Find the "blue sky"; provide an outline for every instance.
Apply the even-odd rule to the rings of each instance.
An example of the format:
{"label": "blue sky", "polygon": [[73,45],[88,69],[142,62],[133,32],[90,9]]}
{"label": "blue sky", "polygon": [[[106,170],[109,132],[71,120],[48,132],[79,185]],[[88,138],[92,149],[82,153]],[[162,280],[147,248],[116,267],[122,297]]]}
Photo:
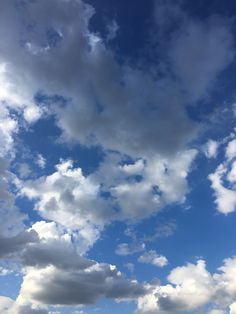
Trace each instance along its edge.
{"label": "blue sky", "polygon": [[161,314],[236,314],[236,230],[235,226],[236,198],[236,102],[234,81],[236,68],[235,18],[236,8],[234,1],[180,1],[50,0],[2,0],[0,7],[0,295],[0,312],[4,314],[90,314],[94,313]]}

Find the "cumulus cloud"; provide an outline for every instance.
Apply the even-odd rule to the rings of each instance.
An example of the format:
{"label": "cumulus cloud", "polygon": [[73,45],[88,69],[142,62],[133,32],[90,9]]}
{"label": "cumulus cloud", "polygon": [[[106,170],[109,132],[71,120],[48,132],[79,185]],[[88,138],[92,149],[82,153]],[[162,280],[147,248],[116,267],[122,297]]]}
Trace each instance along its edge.
{"label": "cumulus cloud", "polygon": [[[54,1],[46,2],[28,2],[23,6],[13,6],[4,0],[1,21],[1,31],[0,36],[5,42],[0,51],[0,61],[4,65],[3,80],[9,91],[1,97],[11,103],[22,104],[25,118],[30,122],[40,117],[42,109],[32,102],[35,94],[40,90],[49,95],[59,94],[70,100],[62,106],[55,103],[52,110],[57,118],[58,126],[62,129],[64,140],[75,140],[86,145],[99,144],[106,148],[137,156],[144,156],[157,151],[162,155],[179,150],[194,136],[196,127],[186,114],[185,105],[189,98],[195,101],[204,96],[220,72],[231,62],[233,57],[232,38],[229,26],[226,21],[214,19],[203,21],[193,21],[189,18],[181,20],[180,26],[173,34],[169,49],[169,58],[173,65],[173,70],[178,78],[177,83],[173,78],[172,73],[166,73],[166,78],[160,78],[158,84],[147,71],[120,65],[113,54],[105,45],[99,34],[92,33],[88,26],[94,11],[92,7],[80,1]],[[25,19],[27,14],[28,19],[34,21],[33,31],[21,22]],[[14,87],[15,99],[8,99],[12,94],[10,89]],[[153,110],[145,110],[146,104],[150,104]],[[117,31],[116,23],[112,27],[113,33]],[[187,100],[183,88],[187,93]]]}
{"label": "cumulus cloud", "polygon": [[74,230],[79,230],[80,241],[84,242],[84,250],[88,249],[97,239],[104,226],[112,221],[117,220],[123,221],[128,220],[138,221],[157,212],[167,204],[184,202],[188,190],[187,181],[187,175],[191,168],[191,164],[196,154],[196,150],[189,150],[168,159],[163,159],[158,157],[145,161],[138,161],[131,163],[123,162],[123,157],[115,154],[108,155],[105,160],[101,163],[97,171],[89,175],[84,176],[81,169],[74,167],[72,161],[62,161],[56,166],[56,170],[53,174],[39,178],[35,180],[29,180],[19,183],[20,194],[36,201],[35,209],[45,218],[55,221],[68,228]]}
{"label": "cumulus cloud", "polygon": [[212,274],[207,271],[205,261],[200,260],[195,264],[188,264],[185,266],[174,268],[170,273],[168,277],[169,284],[163,286],[159,285],[148,286],[152,291],[139,299],[137,313],[143,314],[166,313],[179,313],[190,312],[199,310],[204,312],[204,306],[210,305],[215,309],[209,312],[212,313],[224,313],[227,308],[234,310],[234,305],[231,303],[235,300],[236,292],[235,279],[236,261],[235,257],[225,259],[222,266],[218,270],[218,272]]}
{"label": "cumulus cloud", "polygon": [[25,231],[20,233],[15,236],[9,237],[1,237],[0,235],[0,258],[9,258],[16,253],[24,249],[27,244],[30,243],[37,242],[38,239],[37,234],[35,231],[32,230],[28,232]]}
{"label": "cumulus cloud", "polygon": [[46,311],[47,310],[37,308],[33,306],[29,303],[24,303],[17,301],[13,300],[10,298],[2,296],[0,296],[0,308],[1,314],[51,314]]}
{"label": "cumulus cloud", "polygon": [[230,314],[235,314],[236,312],[236,303],[232,303],[230,306]]}
{"label": "cumulus cloud", "polygon": [[53,266],[48,266],[42,269],[28,268],[22,285],[20,294],[23,299],[30,300],[37,303],[58,305],[62,304],[67,305],[92,304],[96,302],[99,298],[126,299],[132,299],[136,298],[144,293],[145,289],[135,281],[131,281],[124,278],[117,270],[115,266],[104,264],[99,264],[97,263],[89,267],[84,270],[74,269],[70,271],[63,269],[58,269]]}
{"label": "cumulus cloud", "polygon": [[236,180],[236,164],[234,160],[234,145],[235,140],[233,139],[232,141],[228,142],[225,153],[225,161],[218,166],[214,173],[210,174],[209,178],[211,182],[211,187],[213,188],[215,197],[215,202],[217,206],[218,211],[224,214],[228,214],[235,211],[236,207],[236,188],[235,184]]}
{"label": "cumulus cloud", "polygon": [[[11,309],[12,313],[47,313],[45,309],[34,304],[91,304],[104,297],[121,300],[139,298],[138,310],[144,313],[165,313],[191,311],[207,303],[215,293],[214,281],[232,303],[231,294],[234,294],[234,283],[226,276],[230,262],[225,262],[220,274],[213,276],[206,270],[204,261],[174,269],[168,278],[170,285],[157,287],[147,286],[154,292],[145,295],[146,289],[135,281],[126,279],[114,266],[89,260],[82,256],[93,245],[106,225],[114,221],[136,222],[153,215],[168,205],[184,202],[189,189],[187,179],[197,152],[188,146],[198,133],[199,125],[191,120],[186,108],[189,103],[195,105],[208,94],[219,75],[233,59],[232,35],[228,21],[215,18],[202,20],[192,19],[177,5],[164,4],[156,14],[158,27],[165,32],[168,28],[163,12],[179,21],[178,26],[164,42],[166,56],[161,63],[165,71],[155,77],[146,68],[118,62],[115,54],[107,47],[106,42],[114,40],[119,26],[115,22],[107,27],[107,34],[105,40],[100,34],[92,32],[89,23],[96,10],[80,0],[58,1],[25,1],[19,5],[7,0],[2,0],[0,15],[0,103],[0,191],[1,201],[0,206],[1,254],[8,257],[19,251],[25,274],[19,297]],[[24,231],[24,215],[16,208],[14,195],[9,190],[10,175],[5,157],[13,152],[14,135],[19,131],[21,123],[33,124],[45,114],[52,115],[61,131],[61,141],[79,143],[86,146],[100,145],[106,156],[94,173],[85,176],[81,168],[73,166],[72,161],[60,161],[53,173],[31,180],[23,181],[26,168],[22,170],[22,180],[17,180],[19,195],[27,197],[35,202],[35,210],[45,219],[52,222],[39,222],[33,225],[30,231]],[[219,211],[226,213],[235,211],[235,163],[228,172],[223,166],[210,176]],[[153,250],[140,256],[140,261],[160,266],[167,263],[165,257],[157,255]],[[117,250],[123,254],[143,249],[122,244]],[[235,142],[230,142],[226,153],[228,161],[234,160]],[[213,158],[217,153],[216,144],[210,143],[206,154]],[[45,158],[39,154],[35,162],[41,168],[45,168]],[[11,302],[3,298],[1,302],[8,309]],[[226,283],[225,287],[219,287],[218,276]],[[153,73],[159,73],[159,66],[152,65]],[[230,184],[229,188],[224,186],[225,178]]]}
{"label": "cumulus cloud", "polygon": [[37,199],[36,208],[43,217],[57,222],[66,227],[73,230],[80,230],[81,241],[84,242],[84,249],[81,244],[81,250],[86,249],[90,246],[97,240],[98,236],[104,225],[114,214],[112,209],[108,209],[109,203],[100,196],[100,186],[89,178],[91,177],[85,177],[80,168],[73,168],[72,161],[65,161],[57,165],[56,172],[46,177],[41,177],[35,181],[31,180],[24,182],[21,193],[32,199]]}
{"label": "cumulus cloud", "polygon": [[153,265],[159,267],[163,267],[167,265],[168,263],[168,261],[166,257],[162,255],[159,255],[156,251],[152,250],[146,252],[140,256],[139,256],[138,260],[140,263],[144,263]]}
{"label": "cumulus cloud", "polygon": [[53,265],[58,268],[63,269],[84,269],[96,263],[86,259],[78,255],[76,247],[73,243],[73,233],[69,233],[60,226],[59,226],[54,222],[49,222],[41,221],[34,224],[31,231],[36,233],[40,240],[28,246],[24,250],[21,257],[23,265],[39,268],[45,267],[49,265]]}
{"label": "cumulus cloud", "polygon": [[1,296],[0,297],[0,310],[2,314],[6,314],[10,313],[8,311],[11,306],[12,306],[13,302],[13,300],[7,297]]}
{"label": "cumulus cloud", "polygon": [[65,231],[65,229],[57,225],[53,222],[46,222],[42,221],[36,223],[32,226],[31,233],[38,233],[38,241],[33,241],[22,247],[22,251],[18,258],[24,266],[24,277],[19,296],[11,308],[11,313],[48,313],[44,307],[48,305],[81,305],[92,304],[101,298],[107,298],[119,300],[126,300],[135,299],[146,292],[144,286],[136,281],[128,279],[112,265],[103,263],[99,263],[80,256],[72,236]]}

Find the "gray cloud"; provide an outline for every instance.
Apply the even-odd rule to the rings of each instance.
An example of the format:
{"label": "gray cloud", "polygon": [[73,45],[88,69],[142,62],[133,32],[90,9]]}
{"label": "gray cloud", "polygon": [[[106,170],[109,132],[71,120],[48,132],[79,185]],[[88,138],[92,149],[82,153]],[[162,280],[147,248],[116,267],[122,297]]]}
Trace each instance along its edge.
{"label": "gray cloud", "polygon": [[27,247],[22,256],[22,262],[24,265],[37,267],[41,268],[45,267],[49,265],[53,265],[58,268],[65,269],[85,269],[91,266],[96,263],[94,261],[88,260],[78,255],[72,245],[63,241],[57,240],[48,240],[47,242],[39,243],[34,244]]}
{"label": "gray cloud", "polygon": [[[64,140],[73,140],[89,146],[95,144],[99,144],[108,149],[114,149],[135,156],[147,156],[154,152],[165,154],[174,153],[183,148],[185,144],[191,140],[196,133],[197,127],[188,117],[185,106],[189,100],[198,100],[204,96],[219,74],[232,60],[232,39],[229,26],[226,21],[213,19],[194,22],[189,18],[181,18],[180,27],[173,32],[168,50],[169,59],[172,64],[177,80],[173,79],[172,73],[166,72],[164,77],[153,80],[152,76],[147,72],[118,64],[112,52],[105,47],[103,39],[88,30],[88,24],[95,10],[79,1],[59,1],[54,0],[49,2],[43,1],[28,2],[24,7],[15,7],[7,1],[3,1],[0,38],[4,39],[4,44],[0,50],[0,61],[7,63],[4,79],[16,86],[19,93],[18,102],[30,103],[37,91],[40,90],[51,95],[55,93],[62,95],[71,100],[66,104],[62,106],[55,103],[51,108],[63,133]],[[33,30],[21,23],[26,17],[34,25]],[[22,111],[33,110],[30,104]],[[198,48],[192,53],[192,46],[193,42]],[[173,12],[181,11],[181,8],[168,11]],[[24,72],[24,80],[19,80]]]}
{"label": "gray cloud", "polygon": [[85,270],[76,270],[68,271],[65,269],[58,269],[52,266],[41,269],[29,268],[25,277],[21,289],[21,297],[27,300],[42,302],[42,304],[65,305],[94,304],[99,298],[126,299],[132,299],[144,294],[145,290],[142,286],[135,281],[131,281],[123,277],[119,271],[113,266],[106,264],[96,264]]}
{"label": "gray cloud", "polygon": [[39,241],[38,240],[37,234],[34,230],[28,231],[30,232],[25,231],[12,237],[0,237],[0,258],[5,258],[10,257],[16,253],[23,250],[27,244],[35,242]]}

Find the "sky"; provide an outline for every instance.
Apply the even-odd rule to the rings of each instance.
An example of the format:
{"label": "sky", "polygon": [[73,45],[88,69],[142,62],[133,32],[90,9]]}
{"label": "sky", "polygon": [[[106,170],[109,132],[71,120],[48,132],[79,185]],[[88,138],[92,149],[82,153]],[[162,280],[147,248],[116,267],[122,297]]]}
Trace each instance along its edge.
{"label": "sky", "polygon": [[236,92],[235,85],[236,63],[236,1],[138,0],[0,0],[0,311],[3,314],[236,314],[236,124]]}

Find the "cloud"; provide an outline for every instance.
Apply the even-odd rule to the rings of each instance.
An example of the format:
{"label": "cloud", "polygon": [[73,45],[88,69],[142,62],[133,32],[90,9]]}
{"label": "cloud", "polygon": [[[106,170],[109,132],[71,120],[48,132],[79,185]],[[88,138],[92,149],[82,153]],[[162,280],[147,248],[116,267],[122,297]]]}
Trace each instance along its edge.
{"label": "cloud", "polygon": [[21,213],[19,209],[15,204],[15,195],[9,190],[9,186],[13,183],[14,177],[12,173],[8,170],[9,166],[9,162],[6,158],[0,157],[0,201],[1,199],[0,206],[0,214],[1,218],[0,223],[0,237],[10,237],[14,236],[20,232],[24,231],[24,222],[27,218],[26,214]]}
{"label": "cloud", "polygon": [[[57,123],[63,132],[64,140],[78,141],[88,146],[99,144],[106,149],[111,149],[137,157],[145,157],[155,152],[164,155],[178,152],[195,136],[197,127],[188,116],[185,108],[189,98],[196,100],[204,96],[221,71],[225,69],[233,59],[232,38],[229,25],[225,20],[210,19],[206,21],[192,21],[189,17],[180,19],[180,26],[172,35],[168,51],[169,61],[172,62],[174,74],[178,79],[174,79],[172,73],[166,72],[164,77],[158,77],[157,83],[145,69],[136,69],[128,65],[119,65],[112,51],[105,46],[103,38],[89,30],[89,22],[95,12],[92,7],[80,1],[59,1],[54,0],[49,3],[40,1],[28,2],[22,7],[13,6],[4,0],[1,21],[1,29],[0,38],[4,38],[5,43],[0,51],[0,62],[4,65],[3,78],[4,86],[15,88],[14,93],[16,99],[8,99],[12,94],[10,89],[2,99],[18,105],[24,113],[25,118],[30,122],[35,120],[47,109],[56,116]],[[53,97],[49,98],[49,103],[32,104],[35,94],[39,91],[49,96],[59,94],[68,100],[63,105],[53,102]],[[34,21],[32,30],[21,22],[26,19],[26,14],[29,20]],[[182,9],[174,5],[169,11],[179,13]],[[152,110],[146,110],[147,103]],[[187,13],[177,14],[181,16]],[[194,43],[196,49],[192,49]]]}
{"label": "cloud", "polygon": [[[0,195],[2,200],[0,206],[1,254],[8,257],[18,252],[25,274],[19,297],[11,311],[15,313],[47,313],[45,309],[36,304],[91,304],[102,298],[123,300],[139,298],[138,310],[144,313],[165,313],[191,311],[211,301],[217,289],[224,292],[224,299],[233,302],[234,282],[228,274],[231,262],[227,261],[218,275],[212,276],[206,269],[204,261],[174,269],[168,278],[170,284],[156,287],[148,285],[148,295],[143,285],[127,279],[113,266],[89,260],[82,256],[98,239],[105,226],[114,221],[130,222],[134,223],[155,214],[170,204],[183,203],[189,190],[187,179],[197,151],[189,148],[191,141],[195,139],[201,126],[192,120],[186,108],[190,104],[196,105],[207,96],[222,71],[228,67],[234,56],[232,34],[228,21],[210,17],[204,20],[191,19],[177,4],[171,6],[169,2],[155,11],[158,26],[163,34],[168,31],[172,16],[179,22],[160,48],[160,66],[154,64],[144,67],[133,64],[118,62],[115,53],[106,45],[106,41],[114,40],[119,26],[115,22],[107,27],[108,32],[105,39],[91,30],[90,21],[95,12],[93,8],[80,0],[58,1],[25,1],[19,5],[3,0],[0,13],[0,95]],[[14,137],[23,123],[32,124],[45,115],[51,115],[61,131],[61,142],[73,142],[90,147],[100,145],[105,156],[94,173],[87,175],[71,161],[61,161],[53,173],[31,180],[14,180],[19,189],[18,196],[24,196],[35,202],[35,210],[48,222],[39,222],[33,225],[30,232],[25,230],[24,221],[27,217],[15,206],[15,198],[9,188],[13,175],[9,172],[5,157],[14,154]],[[230,167],[221,166],[210,177],[215,194],[218,210],[225,213],[234,211],[236,200],[234,195],[235,163]],[[151,250],[140,257],[140,261],[162,266],[167,263],[166,258]],[[122,254],[142,249],[123,244],[118,249]],[[227,148],[228,161],[233,159],[234,149],[233,141]],[[43,170],[45,166],[44,156],[38,155],[36,162]],[[216,156],[216,147],[211,144],[207,151],[208,156]],[[227,286],[221,287],[217,278],[221,278]],[[228,187],[223,185],[228,180]]]}
{"label": "cloud", "polygon": [[36,199],[36,204],[35,209],[37,209],[42,217],[52,220],[72,230],[80,230],[81,242],[80,240],[81,251],[86,250],[96,241],[100,232],[103,228],[105,223],[111,220],[111,218],[114,214],[113,210],[108,208],[109,202],[100,196],[100,185],[92,181],[89,177],[85,177],[80,168],[73,168],[72,161],[63,161],[57,165],[56,170],[53,174],[46,177],[42,177],[34,181],[30,180],[23,182],[21,193],[31,199]]}
{"label": "cloud", "polygon": [[136,298],[144,293],[144,288],[135,281],[130,281],[126,279],[117,271],[116,267],[106,264],[99,264],[97,263],[84,270],[74,269],[71,271],[64,269],[58,269],[53,266],[48,266],[42,269],[28,268],[22,285],[20,294],[23,299],[30,300],[37,303],[38,302],[43,304],[66,305],[92,304],[101,298],[109,298],[122,300]]}
{"label": "cloud", "polygon": [[167,204],[178,203],[182,203],[185,199],[185,195],[188,191],[187,182],[187,175],[191,168],[191,164],[196,154],[196,150],[189,150],[171,158],[165,159],[158,157],[145,161],[138,161],[131,163],[124,162],[124,158],[120,155],[114,154],[108,155],[95,172],[87,176],[83,175],[82,170],[73,166],[72,161],[62,161],[56,167],[56,171],[50,175],[41,177],[35,180],[28,180],[20,182],[18,186],[20,194],[36,201],[35,209],[39,212],[42,217],[55,221],[67,228],[79,231],[79,238],[81,252],[87,250],[97,239],[104,226],[116,220],[121,221],[131,220],[137,221],[149,216],[157,212]]}
{"label": "cloud", "polygon": [[236,157],[236,139],[234,139],[228,143],[226,150],[226,156],[228,159],[229,160],[230,160]]}
{"label": "cloud", "polygon": [[126,300],[135,299],[146,292],[145,288],[135,280],[131,280],[126,278],[119,272],[115,266],[108,264],[95,262],[79,255],[73,237],[65,231],[65,229],[53,222],[46,222],[42,221],[36,223],[32,226],[31,233],[38,231],[38,241],[29,243],[20,249],[23,251],[18,255],[17,260],[20,260],[24,268],[24,277],[19,296],[11,309],[13,313],[34,313],[47,313],[46,310],[47,305],[83,305],[95,303],[98,299],[105,298],[120,300]]}
{"label": "cloud", "polygon": [[127,163],[120,155],[114,154],[108,155],[95,173],[90,176],[94,180],[102,183],[102,191],[109,192],[112,197],[113,202],[115,203],[119,210],[117,219],[124,220],[138,221],[157,212],[167,204],[184,202],[186,193],[188,192],[187,181],[187,175],[191,168],[192,163],[196,155],[196,150],[190,150],[179,153],[171,158],[162,158],[156,154],[152,158],[141,161],[140,160]]}
{"label": "cloud", "polygon": [[219,144],[218,142],[213,140],[209,140],[206,144],[204,148],[204,152],[207,158],[215,158],[217,156],[217,152]]}
{"label": "cloud", "polygon": [[179,77],[183,87],[188,95],[190,101],[196,101],[205,97],[215,82],[220,72],[228,66],[233,60],[234,56],[232,35],[230,31],[230,26],[226,21],[216,17],[212,17],[204,23],[196,20],[191,20],[187,19],[183,24],[178,34],[171,43],[170,56],[172,63],[172,68],[176,76]]}
{"label": "cloud", "polygon": [[0,258],[9,258],[16,253],[24,249],[26,245],[30,243],[37,242],[38,239],[37,234],[35,231],[32,230],[28,232],[25,231],[12,237],[0,237]]}
{"label": "cloud", "polygon": [[40,153],[39,155],[38,153],[37,158],[35,162],[41,169],[44,169],[46,165],[46,160]]}
{"label": "cloud", "polygon": [[132,243],[130,244],[126,243],[122,243],[118,245],[115,251],[116,254],[119,255],[124,256],[131,255],[135,253],[137,253],[143,251],[145,248],[145,244],[143,243]]}
{"label": "cloud", "polygon": [[215,202],[217,206],[218,211],[224,214],[228,214],[235,211],[236,207],[236,192],[235,188],[236,176],[236,163],[233,159],[234,155],[234,139],[228,143],[226,148],[225,157],[225,161],[218,166],[214,173],[210,174],[209,178],[211,182],[211,186],[214,190]]}
{"label": "cloud", "polygon": [[0,310],[2,314],[7,314],[9,313],[8,310],[12,305],[13,304],[13,300],[7,297],[1,296],[0,297]]}
{"label": "cloud", "polygon": [[107,25],[107,35],[106,40],[109,41],[114,40],[116,38],[117,34],[118,30],[119,32],[119,27],[116,21],[114,20],[113,20],[108,24]]}
{"label": "cloud", "polygon": [[209,311],[208,314],[225,314],[225,311],[218,309],[213,309]]}
{"label": "cloud", "polygon": [[73,244],[73,233],[69,234],[61,227],[54,222],[47,222],[41,221],[34,224],[31,231],[32,232],[36,233],[36,230],[40,241],[33,243],[26,248],[24,250],[21,257],[23,265],[28,266],[39,268],[45,267],[49,265],[53,265],[60,269],[79,269],[83,270],[95,264],[95,262],[86,259],[78,255],[76,248],[76,245]]}
{"label": "cloud", "polygon": [[167,279],[172,283],[165,286],[156,287],[151,295],[147,295],[140,299],[138,305],[138,313],[147,313],[149,314],[158,312],[159,313],[181,313],[195,310],[210,301],[213,296],[215,291],[211,276],[206,270],[204,261],[200,261],[195,265],[191,264],[173,269]]}
{"label": "cloud", "polygon": [[235,300],[236,294],[236,283],[235,279],[236,263],[236,257],[225,259],[223,265],[219,268],[217,273],[212,274],[207,271],[205,261],[200,260],[195,264],[187,264],[187,265],[174,268],[170,273],[168,277],[169,284],[163,286],[161,285],[150,284],[149,288],[152,292],[145,295],[138,299],[138,304],[137,313],[144,314],[150,314],[159,313],[163,314],[168,313],[182,313],[195,311],[199,310],[204,312],[205,306],[211,305],[211,307],[216,309],[209,312],[212,313],[224,313],[227,308],[233,309],[234,305],[231,304]]}
{"label": "cloud", "polygon": [[2,296],[0,296],[0,308],[1,314],[51,314],[46,311],[47,310],[36,308],[28,303],[21,304],[23,303],[16,301],[15,301],[10,298]]}
{"label": "cloud", "polygon": [[166,257],[162,255],[159,255],[156,251],[152,250],[146,252],[140,256],[139,256],[138,260],[140,263],[144,263],[153,265],[159,267],[163,267],[167,265],[168,263],[168,261]]}
{"label": "cloud", "polygon": [[10,113],[3,103],[1,103],[1,98],[0,100],[0,157],[5,157],[3,156],[9,155],[13,153],[13,148],[14,136],[18,131],[18,123],[16,119],[13,114]]}
{"label": "cloud", "polygon": [[232,303],[230,306],[230,314],[235,314],[236,312],[236,303]]}

